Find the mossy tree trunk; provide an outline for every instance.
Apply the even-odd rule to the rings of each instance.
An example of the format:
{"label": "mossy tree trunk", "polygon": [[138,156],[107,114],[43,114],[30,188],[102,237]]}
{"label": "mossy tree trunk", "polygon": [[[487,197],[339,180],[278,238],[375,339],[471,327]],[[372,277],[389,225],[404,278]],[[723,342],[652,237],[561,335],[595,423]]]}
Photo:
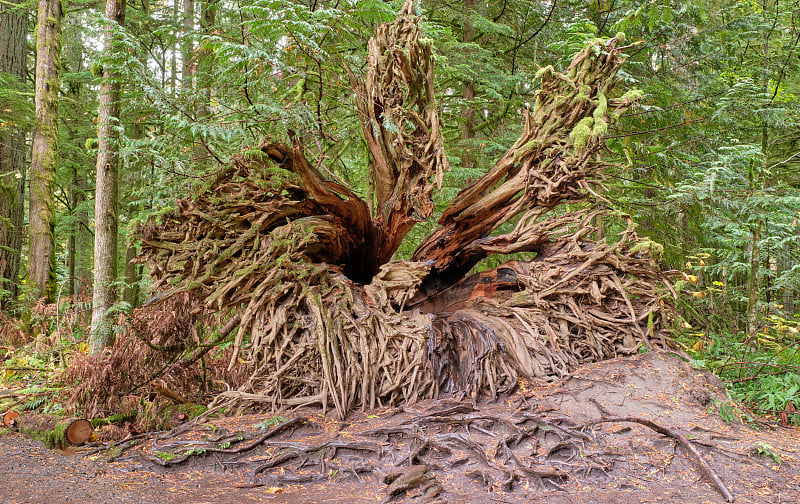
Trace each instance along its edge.
{"label": "mossy tree trunk", "polygon": [[[0,309],[6,308],[16,300],[18,292],[18,281],[23,229],[23,206],[26,171],[25,161],[26,157],[25,132],[20,125],[8,124],[0,129]],[[16,77],[16,85],[21,92],[25,85],[27,50],[27,12],[17,6],[23,2],[13,0],[8,3],[0,4],[0,72]],[[10,116],[22,117],[22,111],[12,110]]]}
{"label": "mossy tree trunk", "polygon": [[[119,110],[120,86],[115,71],[112,67],[105,67],[99,97],[99,115],[98,136],[99,148],[96,169],[94,265],[94,286],[90,350],[92,354],[98,354],[113,341],[113,331],[110,325],[109,309],[117,302],[116,277],[118,233],[118,190]],[[106,25],[104,35],[104,50],[108,56],[116,50],[112,24],[124,25],[126,4],[126,0],[106,0]]]}
{"label": "mossy tree trunk", "polygon": [[33,298],[37,299],[41,297],[52,300],[55,294],[55,282],[54,227],[55,221],[53,188],[58,157],[58,95],[61,79],[61,31],[63,8],[61,0],[39,0],[36,31],[35,122],[32,147],[30,197],[29,275]]}
{"label": "mossy tree trunk", "polygon": [[14,419],[14,428],[27,437],[41,441],[49,448],[63,449],[69,446],[80,446],[89,441],[93,430],[92,424],[89,420],[78,418],[59,418],[41,414],[26,414]]}

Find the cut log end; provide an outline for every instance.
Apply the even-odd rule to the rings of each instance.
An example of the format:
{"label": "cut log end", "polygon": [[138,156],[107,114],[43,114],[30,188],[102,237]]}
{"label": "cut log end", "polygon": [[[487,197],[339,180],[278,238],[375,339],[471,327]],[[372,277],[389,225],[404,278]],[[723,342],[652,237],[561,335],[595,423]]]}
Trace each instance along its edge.
{"label": "cut log end", "polygon": [[85,444],[91,437],[93,430],[91,422],[85,419],[76,419],[70,423],[66,430],[65,435],[70,444],[77,446]]}
{"label": "cut log end", "polygon": [[20,416],[19,413],[14,410],[10,410],[3,415],[3,423],[4,427],[8,428],[12,427],[16,425],[17,421],[16,419]]}

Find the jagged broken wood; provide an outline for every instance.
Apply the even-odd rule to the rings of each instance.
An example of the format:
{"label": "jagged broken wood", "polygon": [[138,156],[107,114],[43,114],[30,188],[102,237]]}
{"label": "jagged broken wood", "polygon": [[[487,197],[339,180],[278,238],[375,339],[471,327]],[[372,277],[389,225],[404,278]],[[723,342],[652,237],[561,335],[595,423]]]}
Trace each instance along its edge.
{"label": "jagged broken wood", "polygon": [[[591,41],[562,74],[547,66],[538,73],[541,84],[533,111],[524,111],[522,135],[493,168],[461,192],[439,218],[440,227],[423,240],[409,261],[390,260],[410,227],[432,215],[432,194],[447,167],[435,96],[431,43],[422,38],[412,2],[408,0],[394,22],[381,26],[369,44],[366,77],[350,74],[375,179],[375,212],[349,188],[322,178],[319,167],[308,163],[301,140],[290,134],[290,144],[270,140],[238,157],[192,198],[178,200],[175,210],[149,219],[139,232],[144,260],[151,266],[155,290],[165,297],[134,314],[133,328],[152,344],[176,353],[210,346],[219,338],[200,339],[194,327],[199,323],[236,325],[231,366],[249,362],[249,375],[212,401],[211,411],[256,405],[271,408],[316,404],[344,416],[351,410],[418,400],[444,392],[496,396],[517,386],[521,378],[558,378],[580,363],[624,355],[663,342],[669,303],[662,294],[663,280],[653,257],[654,243],[638,239],[633,222],[613,240],[593,240],[594,222],[605,214],[589,208],[548,217],[557,204],[586,202],[592,192],[589,185],[604,166],[600,158],[608,125],[638,98],[639,93],[614,94],[615,75],[624,61],[619,45],[625,37]],[[534,251],[535,260],[510,262],[497,268],[466,276],[487,255]],[[177,296],[186,313],[169,322],[147,314]],[[502,224],[514,229],[497,235]]]}

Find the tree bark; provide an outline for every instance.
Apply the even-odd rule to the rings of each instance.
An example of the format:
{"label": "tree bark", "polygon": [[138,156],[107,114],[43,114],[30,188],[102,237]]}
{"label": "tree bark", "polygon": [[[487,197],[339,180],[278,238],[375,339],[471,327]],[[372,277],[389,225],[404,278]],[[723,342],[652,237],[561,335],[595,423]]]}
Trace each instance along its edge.
{"label": "tree bark", "polygon": [[193,47],[194,45],[191,33],[194,29],[194,0],[183,0],[183,24],[184,30],[183,34],[182,55],[182,89],[189,92],[193,86],[192,84],[194,72]]}
{"label": "tree bark", "polygon": [[[169,79],[170,85],[170,91],[174,96],[177,86],[177,79],[178,69],[177,64],[178,42],[176,39],[171,47],[170,68],[170,75]],[[180,0],[173,0],[172,22],[176,23],[179,18],[180,8]]]}
{"label": "tree bark", "polygon": [[[592,48],[587,48],[573,60],[564,79],[550,67],[541,69],[542,88],[537,93],[533,111],[523,110],[524,123],[522,135],[492,169],[462,190],[445,210],[439,220],[440,227],[424,239],[413,254],[412,260],[432,263],[432,280],[449,285],[463,277],[474,265],[491,253],[508,253],[539,250],[540,246],[549,241],[548,232],[538,236],[533,234],[539,218],[563,201],[579,201],[586,198],[587,181],[605,165],[598,158],[611,115],[631,105],[639,97],[639,93],[627,94],[619,98],[608,98],[613,79],[623,59],[616,47],[621,41],[615,38],[605,42],[604,56],[588,55]],[[489,234],[514,217],[521,217],[516,229],[510,234],[490,238]]]}
{"label": "tree bark", "polygon": [[137,256],[135,246],[131,245],[126,248],[125,265],[125,287],[123,296],[123,300],[134,308],[139,306],[140,290],[140,285],[143,269],[141,265],[133,261]]}
{"label": "tree bark", "polygon": [[[206,123],[211,113],[210,106],[212,95],[212,76],[214,64],[214,52],[200,46],[194,56],[196,63],[194,67],[196,80],[197,102],[196,113],[198,122]],[[218,0],[206,0],[201,3],[200,22],[200,28],[204,36],[210,36],[216,24],[216,14],[218,6]],[[201,170],[207,168],[208,164],[209,154],[204,145],[201,141],[195,141],[194,154],[196,166]]]}
{"label": "tree bark", "polygon": [[[91,240],[85,236],[89,231],[89,220],[85,209],[86,193],[86,160],[82,149],[72,149],[69,161],[71,179],[68,189],[68,204],[71,220],[67,248],[67,270],[68,274],[65,294],[78,296],[84,286],[90,285],[90,281],[87,277],[87,271],[91,271],[91,263],[86,264],[87,260],[91,262]],[[67,74],[79,75],[82,71],[86,70],[83,47],[79,44],[66,45],[62,58]],[[66,81],[64,86],[69,99],[74,103],[83,103],[85,83],[80,79],[71,79]],[[70,138],[78,145],[84,146],[88,136],[77,121],[66,120],[64,125]]]}
{"label": "tree bark", "polygon": [[[96,168],[97,174],[95,200],[94,287],[90,352],[95,355],[101,353],[105,347],[113,342],[113,332],[108,311],[117,302],[117,294],[115,285],[116,277],[118,232],[117,211],[118,187],[119,111],[120,86],[116,79],[115,70],[105,67],[99,98],[99,118],[98,135],[99,149]],[[106,0],[106,14],[107,22],[104,35],[104,51],[108,54],[115,50],[115,40],[112,33],[112,22],[123,26],[125,17],[126,0]]]}
{"label": "tree bark", "polygon": [[81,205],[87,200],[88,186],[86,167],[81,167],[78,171],[74,190],[76,207],[74,229],[76,238],[75,253],[75,268],[72,291],[73,295],[79,295],[83,290],[87,293],[92,292],[93,280],[92,276],[93,258],[93,238],[90,226],[89,212],[85,205]]}
{"label": "tree bark", "polygon": [[[208,108],[212,94],[212,75],[215,61],[214,52],[207,49],[201,48],[199,52],[198,65],[198,85],[203,90],[206,99],[202,102],[197,115],[205,116],[209,113]],[[202,31],[205,36],[210,36],[216,25],[216,17],[219,0],[205,0],[201,6],[200,24]]]}
{"label": "tree bark", "polygon": [[[24,192],[26,174],[25,159],[25,132],[20,126],[9,124],[0,130],[0,309],[6,309],[16,300],[18,293],[18,281],[23,232]],[[21,91],[25,84],[27,48],[27,15],[24,9],[17,9],[14,4],[21,4],[21,0],[12,1],[10,5],[0,3],[0,72],[17,77],[17,85]],[[22,116],[22,112],[12,110],[12,114]]]}
{"label": "tree bark", "polygon": [[61,35],[62,5],[60,0],[39,0],[36,34],[37,55],[35,93],[35,123],[32,149],[30,199],[30,236],[29,273],[33,299],[43,297],[52,301],[55,292],[54,217],[54,201],[53,188],[58,156],[58,94],[61,78]]}
{"label": "tree bark", "polygon": [[752,336],[760,329],[760,311],[758,306],[760,298],[759,280],[760,259],[761,237],[761,223],[759,222],[754,224],[751,231],[749,247],[750,251],[750,268],[748,276],[748,304],[747,308],[748,324],[748,334]]}

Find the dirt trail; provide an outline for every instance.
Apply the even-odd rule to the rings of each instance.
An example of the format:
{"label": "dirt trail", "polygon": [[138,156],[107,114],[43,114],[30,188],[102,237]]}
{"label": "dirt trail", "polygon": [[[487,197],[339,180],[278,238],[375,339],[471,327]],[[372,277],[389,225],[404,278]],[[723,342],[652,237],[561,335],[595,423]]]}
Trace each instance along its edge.
{"label": "dirt trail", "polygon": [[[15,434],[0,437],[0,504],[125,503],[375,503],[387,501],[387,492],[396,493],[391,502],[502,503],[720,503],[725,501],[686,449],[674,440],[636,423],[588,424],[605,416],[635,416],[684,433],[740,503],[795,503],[800,495],[800,429],[780,427],[753,429],[740,423],[724,423],[718,411],[729,411],[724,390],[714,376],[693,370],[677,356],[652,353],[583,366],[559,384],[529,384],[510,397],[472,407],[469,400],[426,401],[404,408],[371,411],[341,422],[308,412],[284,413],[285,419],[259,414],[219,420],[146,440],[119,453],[103,452],[87,457],[90,447],[58,452]],[[392,471],[400,473],[392,485],[383,482]],[[183,463],[171,464],[188,452]]]}

